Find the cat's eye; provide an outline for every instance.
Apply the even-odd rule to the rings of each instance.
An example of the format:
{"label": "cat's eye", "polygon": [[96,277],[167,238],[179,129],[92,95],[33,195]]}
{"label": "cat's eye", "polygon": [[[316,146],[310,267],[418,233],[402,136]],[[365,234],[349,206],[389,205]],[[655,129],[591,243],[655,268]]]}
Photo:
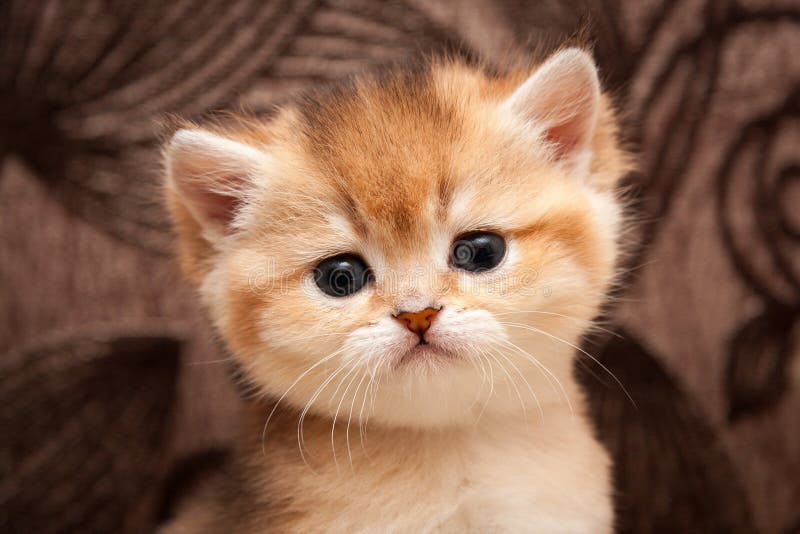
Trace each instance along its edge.
{"label": "cat's eye", "polygon": [[494,268],[502,261],[506,251],[506,243],[503,237],[497,234],[489,232],[471,232],[459,236],[452,245],[450,256],[450,262],[453,267],[463,270],[478,273],[488,271]]}
{"label": "cat's eye", "polygon": [[329,296],[338,297],[345,297],[360,291],[372,278],[371,271],[363,260],[359,256],[348,254],[328,258],[319,263],[314,270],[314,280],[321,291]]}

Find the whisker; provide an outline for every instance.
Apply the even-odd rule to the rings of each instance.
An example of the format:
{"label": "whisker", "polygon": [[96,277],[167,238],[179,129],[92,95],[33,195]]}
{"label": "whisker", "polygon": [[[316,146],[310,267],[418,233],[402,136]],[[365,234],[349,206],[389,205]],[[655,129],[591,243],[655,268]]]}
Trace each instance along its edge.
{"label": "whisker", "polygon": [[[485,387],[488,376],[484,363],[485,360],[479,352],[480,349],[473,343],[469,343],[468,345],[477,359],[469,358],[471,364],[472,364],[476,371],[481,373],[482,377],[481,387],[478,390],[475,397],[468,410],[471,411],[472,409],[479,400],[482,393]],[[481,367],[478,367],[479,363]]]}
{"label": "whisker", "polygon": [[378,390],[383,376],[380,370],[384,365],[388,368],[390,365],[389,360],[386,360],[379,363],[375,370],[377,378],[374,392],[371,398],[370,403],[370,413],[367,414],[367,417],[364,423],[364,430],[365,436],[368,426],[368,424],[371,413],[374,413],[375,409],[375,402],[377,395]]}
{"label": "whisker", "polygon": [[560,317],[571,320],[577,323],[586,323],[587,329],[601,331],[609,334],[621,339],[624,337],[618,333],[605,328],[595,322],[581,319],[576,317],[554,312],[549,312],[538,310],[520,310],[518,311],[503,312],[494,314],[499,317],[510,315],[533,313],[542,315],[546,315]]}
{"label": "whisker", "polygon": [[[379,371],[381,366],[381,361],[369,371],[370,375],[370,380],[368,386],[365,390],[364,398],[362,402],[361,411],[359,414],[359,434],[362,450],[367,458],[371,460],[368,452],[365,446],[367,424],[371,411],[374,411],[374,401],[380,381]],[[365,418],[363,412],[365,408],[368,395],[370,399],[370,413],[368,411]]]}
{"label": "whisker", "polygon": [[569,396],[558,377],[545,365],[537,358],[531,354],[507,339],[500,338],[496,340],[513,349],[540,369],[545,378],[556,393],[560,392],[566,401],[572,415],[574,413],[573,407]]}
{"label": "whisker", "polygon": [[[542,421],[544,418],[543,409],[537,396],[533,390],[529,382],[521,372],[517,366],[512,359],[498,350],[496,353],[506,359],[513,368],[524,382],[537,405]],[[527,424],[527,418],[526,421]]]}
{"label": "whisker", "polygon": [[298,421],[297,433],[298,445],[301,457],[306,465],[309,465],[305,458],[304,449],[305,448],[304,443],[303,430],[304,420],[311,407],[321,393],[340,372],[346,368],[344,363],[337,368],[335,372],[325,379],[321,385],[316,390],[304,407]]}
{"label": "whisker", "polygon": [[527,409],[521,394],[515,380],[511,376],[501,361],[494,357],[493,353],[489,353],[485,353],[494,360],[505,374],[511,384],[516,392],[521,406],[526,423],[527,425]]}
{"label": "whisker", "polygon": [[338,385],[331,398],[335,399],[342,385],[351,374],[354,377],[352,378],[343,392],[338,403],[331,425],[331,447],[334,460],[338,470],[338,461],[335,449],[335,429],[338,418],[338,414],[345,399],[347,391],[356,377],[355,373],[357,369],[356,367],[351,367],[351,369],[343,376]]}
{"label": "whisker", "polygon": [[631,403],[638,409],[638,406],[622,383],[610,369],[609,369],[595,357],[576,345],[560,338],[559,337],[529,325],[523,325],[515,323],[500,323],[509,326],[523,328],[542,334],[567,345],[587,356],[611,376],[624,393]]}
{"label": "whisker", "polygon": [[333,332],[331,333],[327,333],[312,335],[305,335],[305,333],[302,337],[303,340],[311,339],[323,337],[341,336],[345,336],[349,334],[346,332]]}
{"label": "whisker", "polygon": [[487,406],[492,398],[494,394],[495,387],[495,383],[494,372],[492,364],[485,352],[481,351],[483,353],[483,357],[488,366],[490,377],[490,389],[489,394],[483,405],[479,414],[475,421],[475,425],[477,425],[485,411]]}
{"label": "whisker", "polygon": [[366,404],[367,399],[369,394],[372,393],[372,388],[374,384],[375,380],[374,372],[369,371],[370,379],[365,389],[359,413],[359,438],[362,450],[366,454],[365,442],[364,435],[364,411]]}
{"label": "whisker", "polygon": [[216,364],[230,362],[237,360],[233,357],[229,357],[225,358],[213,360],[207,360],[194,362],[190,362],[187,364],[191,366],[200,365]]}
{"label": "whisker", "polygon": [[354,405],[360,388],[367,376],[367,372],[364,371],[360,380],[354,391],[353,396],[350,407],[346,429],[346,441],[348,453],[351,469],[353,469],[353,464],[352,453],[350,443],[350,427],[352,419]]}
{"label": "whisker", "polygon": [[266,454],[264,442],[266,438],[267,428],[273,416],[279,405],[286,396],[307,374],[320,365],[330,360],[339,354],[344,350],[344,346],[316,362],[299,376],[280,397],[273,407],[265,423],[262,433],[262,453]]}

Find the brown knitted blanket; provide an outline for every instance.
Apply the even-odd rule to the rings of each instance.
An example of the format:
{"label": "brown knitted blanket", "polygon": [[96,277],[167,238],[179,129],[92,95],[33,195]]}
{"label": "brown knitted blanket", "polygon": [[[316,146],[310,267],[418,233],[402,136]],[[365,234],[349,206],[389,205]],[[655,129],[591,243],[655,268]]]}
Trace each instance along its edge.
{"label": "brown knitted blanket", "polygon": [[586,340],[586,349],[623,382],[636,406],[602,368],[587,359],[575,369],[587,389],[599,434],[615,457],[620,532],[800,532],[800,132],[800,4],[795,0],[392,0],[4,0],[0,8],[0,532],[139,532],[152,530],[176,495],[224,457],[238,400],[226,358],[169,255],[170,238],[158,199],[158,119],[169,112],[191,117],[214,109],[241,107],[263,113],[292,90],[416,53],[455,46],[490,57],[512,47],[557,42],[588,23],[603,76],[627,113],[627,139],[641,151],[640,172],[628,179],[641,221],[640,242],[608,320],[616,334]]}

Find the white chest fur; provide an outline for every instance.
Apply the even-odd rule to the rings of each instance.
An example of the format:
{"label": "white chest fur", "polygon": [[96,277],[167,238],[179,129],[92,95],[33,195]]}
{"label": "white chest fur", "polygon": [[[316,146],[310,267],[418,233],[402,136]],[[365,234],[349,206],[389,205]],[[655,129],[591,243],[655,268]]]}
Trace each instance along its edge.
{"label": "white chest fur", "polygon": [[[308,501],[313,510],[305,527],[331,532],[500,532],[560,533],[611,532],[612,512],[608,456],[593,437],[585,419],[565,413],[549,413],[546,422],[493,424],[462,434],[442,434],[434,438],[414,436],[381,444],[365,465],[350,467],[345,453],[336,474],[330,473],[304,489],[314,502]],[[394,446],[394,454],[381,454],[380,447]],[[331,492],[324,496],[318,492],[321,487]]]}
{"label": "white chest fur", "polygon": [[348,455],[345,440],[337,442],[338,462],[333,462],[329,437],[320,432],[307,441],[309,465],[299,460],[296,448],[291,451],[279,446],[265,457],[260,450],[247,463],[255,498],[242,508],[232,501],[218,507],[199,499],[162,532],[172,534],[218,532],[221,524],[230,532],[255,533],[281,532],[380,533],[480,533],[493,532],[534,533],[611,533],[613,519],[608,455],[594,439],[585,418],[554,410],[541,422],[482,423],[478,428],[456,432],[422,432],[370,429],[363,446],[356,432]]}

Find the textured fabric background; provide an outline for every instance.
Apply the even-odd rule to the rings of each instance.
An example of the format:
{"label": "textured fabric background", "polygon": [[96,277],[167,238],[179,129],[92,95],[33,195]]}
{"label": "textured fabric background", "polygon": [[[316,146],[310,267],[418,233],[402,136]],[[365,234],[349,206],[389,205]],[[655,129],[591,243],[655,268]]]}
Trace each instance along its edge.
{"label": "textured fabric background", "polygon": [[176,491],[223,457],[238,399],[224,354],[169,255],[170,238],[158,200],[157,119],[169,111],[191,117],[213,109],[240,107],[262,112],[293,90],[415,53],[457,46],[491,57],[511,47],[558,41],[589,21],[602,74],[626,112],[627,138],[641,151],[640,171],[629,179],[641,218],[640,247],[629,263],[624,288],[607,315],[618,335],[588,339],[585,347],[620,378],[636,402],[635,408],[604,370],[586,361],[575,369],[587,389],[599,434],[615,456],[620,532],[800,532],[800,177],[800,4],[795,0],[625,0],[531,1],[213,0],[6,0],[0,3],[0,530],[6,532],[135,532],[151,530]]}

